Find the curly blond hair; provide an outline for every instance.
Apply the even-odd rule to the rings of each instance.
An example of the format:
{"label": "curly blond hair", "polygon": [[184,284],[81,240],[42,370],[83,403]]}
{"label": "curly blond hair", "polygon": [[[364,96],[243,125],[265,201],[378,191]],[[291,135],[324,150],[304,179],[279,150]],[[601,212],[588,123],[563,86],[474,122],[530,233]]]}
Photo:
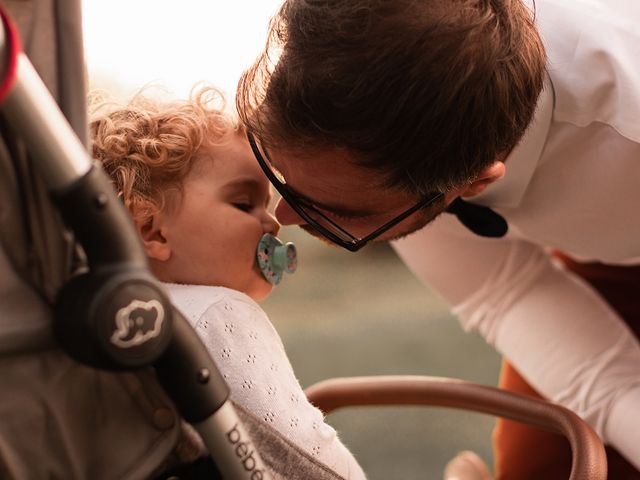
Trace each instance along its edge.
{"label": "curly blond hair", "polygon": [[138,94],[125,106],[107,100],[97,91],[89,95],[90,129],[93,157],[101,162],[105,170],[111,178],[118,193],[127,208],[136,220],[144,222],[156,212],[164,208],[167,200],[167,194],[172,191],[182,192],[182,182],[190,170],[202,146],[213,146],[221,144],[230,132],[236,132],[239,127],[231,115],[225,112],[226,102],[223,94],[216,88],[208,86],[193,90],[188,100],[163,102],[152,99],[143,92]]}

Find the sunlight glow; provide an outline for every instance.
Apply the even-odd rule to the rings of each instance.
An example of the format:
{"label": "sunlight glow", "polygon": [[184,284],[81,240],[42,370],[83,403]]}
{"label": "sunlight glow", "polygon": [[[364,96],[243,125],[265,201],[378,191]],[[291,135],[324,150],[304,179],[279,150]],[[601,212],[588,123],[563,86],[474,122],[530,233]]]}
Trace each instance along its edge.
{"label": "sunlight glow", "polygon": [[85,42],[85,52],[91,88],[105,88],[117,96],[126,96],[149,84],[159,85],[167,88],[171,96],[185,97],[196,82],[206,81],[219,87],[232,97],[241,72],[250,65],[264,46],[269,18],[276,12],[283,0],[83,0],[83,19]]}

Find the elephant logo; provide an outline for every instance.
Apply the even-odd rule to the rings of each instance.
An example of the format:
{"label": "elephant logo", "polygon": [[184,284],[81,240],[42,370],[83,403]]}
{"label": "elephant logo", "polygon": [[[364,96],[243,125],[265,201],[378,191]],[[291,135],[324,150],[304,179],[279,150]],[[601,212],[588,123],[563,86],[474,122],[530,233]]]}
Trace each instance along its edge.
{"label": "elephant logo", "polygon": [[143,301],[137,300],[133,300],[129,305],[117,311],[115,318],[116,329],[113,333],[110,340],[115,345],[120,348],[129,348],[138,346],[160,335],[165,316],[164,308],[158,300]]}

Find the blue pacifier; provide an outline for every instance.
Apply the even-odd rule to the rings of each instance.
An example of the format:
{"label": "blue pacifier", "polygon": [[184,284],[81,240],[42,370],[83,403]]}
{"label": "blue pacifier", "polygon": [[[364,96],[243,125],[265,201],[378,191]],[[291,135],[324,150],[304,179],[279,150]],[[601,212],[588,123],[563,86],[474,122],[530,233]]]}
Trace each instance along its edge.
{"label": "blue pacifier", "polygon": [[295,245],[291,242],[284,244],[276,237],[270,234],[264,234],[261,238],[257,250],[257,259],[259,267],[263,275],[271,284],[276,285],[282,280],[283,272],[294,273],[297,267],[297,253]]}

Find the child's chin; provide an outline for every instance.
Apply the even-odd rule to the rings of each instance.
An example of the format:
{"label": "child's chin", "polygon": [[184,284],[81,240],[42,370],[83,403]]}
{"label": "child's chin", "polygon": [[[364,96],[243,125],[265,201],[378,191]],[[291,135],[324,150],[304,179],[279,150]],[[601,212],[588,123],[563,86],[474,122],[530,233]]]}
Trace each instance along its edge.
{"label": "child's chin", "polygon": [[273,289],[273,285],[266,280],[267,279],[262,279],[259,285],[255,289],[249,296],[254,300],[258,302],[264,300],[269,296]]}

